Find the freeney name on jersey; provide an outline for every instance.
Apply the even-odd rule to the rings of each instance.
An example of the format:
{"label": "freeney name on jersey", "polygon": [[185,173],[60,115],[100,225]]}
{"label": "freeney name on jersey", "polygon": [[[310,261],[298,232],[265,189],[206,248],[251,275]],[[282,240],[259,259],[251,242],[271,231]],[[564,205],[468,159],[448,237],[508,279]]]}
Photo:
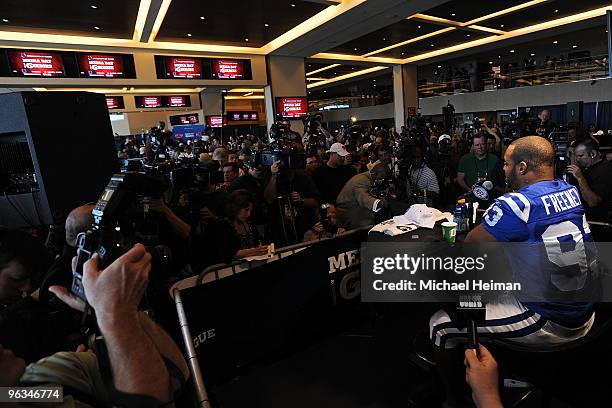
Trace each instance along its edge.
{"label": "freeney name on jersey", "polygon": [[577,207],[581,205],[580,197],[575,187],[570,189],[552,194],[546,195],[540,197],[544,205],[547,215],[551,215],[551,210],[556,213],[559,213]]}

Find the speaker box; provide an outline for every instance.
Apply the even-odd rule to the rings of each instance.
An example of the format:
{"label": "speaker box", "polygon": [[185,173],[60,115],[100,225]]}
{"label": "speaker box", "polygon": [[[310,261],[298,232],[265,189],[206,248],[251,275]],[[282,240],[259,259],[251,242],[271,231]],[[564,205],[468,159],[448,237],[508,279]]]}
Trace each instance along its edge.
{"label": "speaker box", "polygon": [[583,118],[583,101],[577,102],[569,102],[566,104],[567,110],[567,124],[578,124],[582,122]]}
{"label": "speaker box", "polygon": [[0,225],[15,228],[44,225],[61,222],[72,209],[83,204],[96,201],[111,177],[119,168],[109,115],[104,95],[84,92],[19,92],[0,95]]}

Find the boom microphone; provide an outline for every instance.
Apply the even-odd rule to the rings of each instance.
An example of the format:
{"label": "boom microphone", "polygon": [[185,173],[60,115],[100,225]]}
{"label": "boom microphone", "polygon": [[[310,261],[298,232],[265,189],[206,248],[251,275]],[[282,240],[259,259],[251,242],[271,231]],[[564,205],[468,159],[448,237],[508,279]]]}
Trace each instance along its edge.
{"label": "boom microphone", "polygon": [[493,188],[493,184],[490,180],[486,180],[481,183],[475,183],[472,187],[472,191],[469,192],[460,197],[467,200],[471,200],[476,199],[482,201],[489,201],[489,193]]}

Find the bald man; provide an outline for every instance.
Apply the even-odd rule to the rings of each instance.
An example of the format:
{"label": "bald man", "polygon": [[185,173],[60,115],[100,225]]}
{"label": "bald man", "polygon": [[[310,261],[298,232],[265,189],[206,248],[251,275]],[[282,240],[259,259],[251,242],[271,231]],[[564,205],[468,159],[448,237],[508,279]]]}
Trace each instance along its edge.
{"label": "bald man", "polygon": [[[579,339],[587,334],[594,321],[595,284],[588,268],[597,256],[578,190],[564,181],[554,178],[554,149],[547,139],[535,135],[518,139],[511,143],[504,155],[504,171],[508,185],[514,191],[495,200],[485,213],[482,224],[469,233],[465,242],[501,242],[530,243],[519,247],[508,245],[504,246],[512,273],[512,281],[521,283],[521,290],[512,295],[502,295],[486,305],[485,321],[478,322],[478,336],[485,338],[502,338],[507,341],[540,348],[545,348]],[[445,380],[449,405],[456,405],[460,387],[455,388],[450,373],[448,354],[444,350],[454,348],[467,339],[466,329],[457,327],[446,312],[438,311],[430,320],[431,339],[435,343],[436,357],[441,376]]]}
{"label": "bald man", "polygon": [[364,172],[356,175],[347,182],[341,191],[336,201],[336,205],[338,221],[338,225],[348,230],[374,224],[376,213],[388,206],[387,201],[373,196],[370,191],[376,183],[383,183],[391,179],[391,171],[388,166],[382,163],[377,163],[370,171]]}
{"label": "bald man", "polygon": [[[56,258],[43,279],[42,287],[47,287],[51,285],[58,285],[66,287],[70,287],[72,280],[72,269],[71,264],[72,258],[76,255],[77,237],[79,233],[84,232],[91,228],[93,221],[92,211],[95,206],[92,204],[88,204],[77,207],[70,212],[65,222],[65,240],[66,244],[63,249],[61,254]],[[46,301],[49,297],[49,293],[43,290],[40,294],[40,301]]]}

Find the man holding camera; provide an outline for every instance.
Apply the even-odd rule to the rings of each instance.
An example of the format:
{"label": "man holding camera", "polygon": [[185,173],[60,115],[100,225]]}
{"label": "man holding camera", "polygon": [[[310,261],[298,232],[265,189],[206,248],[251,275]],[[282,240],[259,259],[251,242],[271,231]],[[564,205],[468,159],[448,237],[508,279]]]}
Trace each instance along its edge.
{"label": "man holding camera", "polygon": [[[142,245],[138,244],[102,271],[99,267],[97,254],[85,264],[83,284],[88,301],[95,312],[97,324],[103,337],[109,365],[107,373],[100,353],[95,354],[80,347],[78,352],[59,352],[25,368],[22,360],[0,347],[0,386],[60,384],[64,389],[64,402],[76,405],[141,407],[156,406],[172,403],[176,392],[189,376],[188,368],[180,350],[168,334],[148,318],[146,314],[137,309],[146,288],[151,267],[151,256]],[[54,286],[49,289],[71,307],[78,310],[84,310],[84,303],[65,288]]]}
{"label": "man holding camera", "polygon": [[313,178],[323,201],[330,203],[335,203],[337,198],[347,181],[351,179],[356,174],[351,166],[346,166],[344,162],[349,153],[341,143],[334,143],[328,151],[329,157],[328,161],[314,172]]}
{"label": "man holding camera", "polygon": [[316,223],[316,212],[319,201],[319,194],[313,179],[302,170],[288,168],[280,161],[275,161],[270,168],[271,174],[264,190],[264,198],[270,207],[273,219],[281,221],[282,225],[274,225],[273,229],[277,230],[276,236],[286,236],[285,243],[301,241],[304,233]]}
{"label": "man holding camera", "polygon": [[[609,162],[602,159],[599,150],[599,144],[592,138],[588,138],[581,141],[577,142],[574,148],[574,159],[575,163],[568,166],[567,170],[577,182],[574,183],[579,189],[586,215],[587,221],[610,222],[610,211],[612,208],[612,184],[610,181],[612,178],[612,168]],[[593,228],[594,239],[598,241],[602,238],[598,232],[598,228]]]}
{"label": "man holding camera", "polygon": [[357,175],[351,178],[346,184],[338,196],[336,210],[337,208],[338,224],[348,230],[374,224],[377,212],[389,207],[386,198],[379,198],[373,193],[388,186],[392,175],[389,167],[382,163],[378,163],[373,166],[371,170]]}

